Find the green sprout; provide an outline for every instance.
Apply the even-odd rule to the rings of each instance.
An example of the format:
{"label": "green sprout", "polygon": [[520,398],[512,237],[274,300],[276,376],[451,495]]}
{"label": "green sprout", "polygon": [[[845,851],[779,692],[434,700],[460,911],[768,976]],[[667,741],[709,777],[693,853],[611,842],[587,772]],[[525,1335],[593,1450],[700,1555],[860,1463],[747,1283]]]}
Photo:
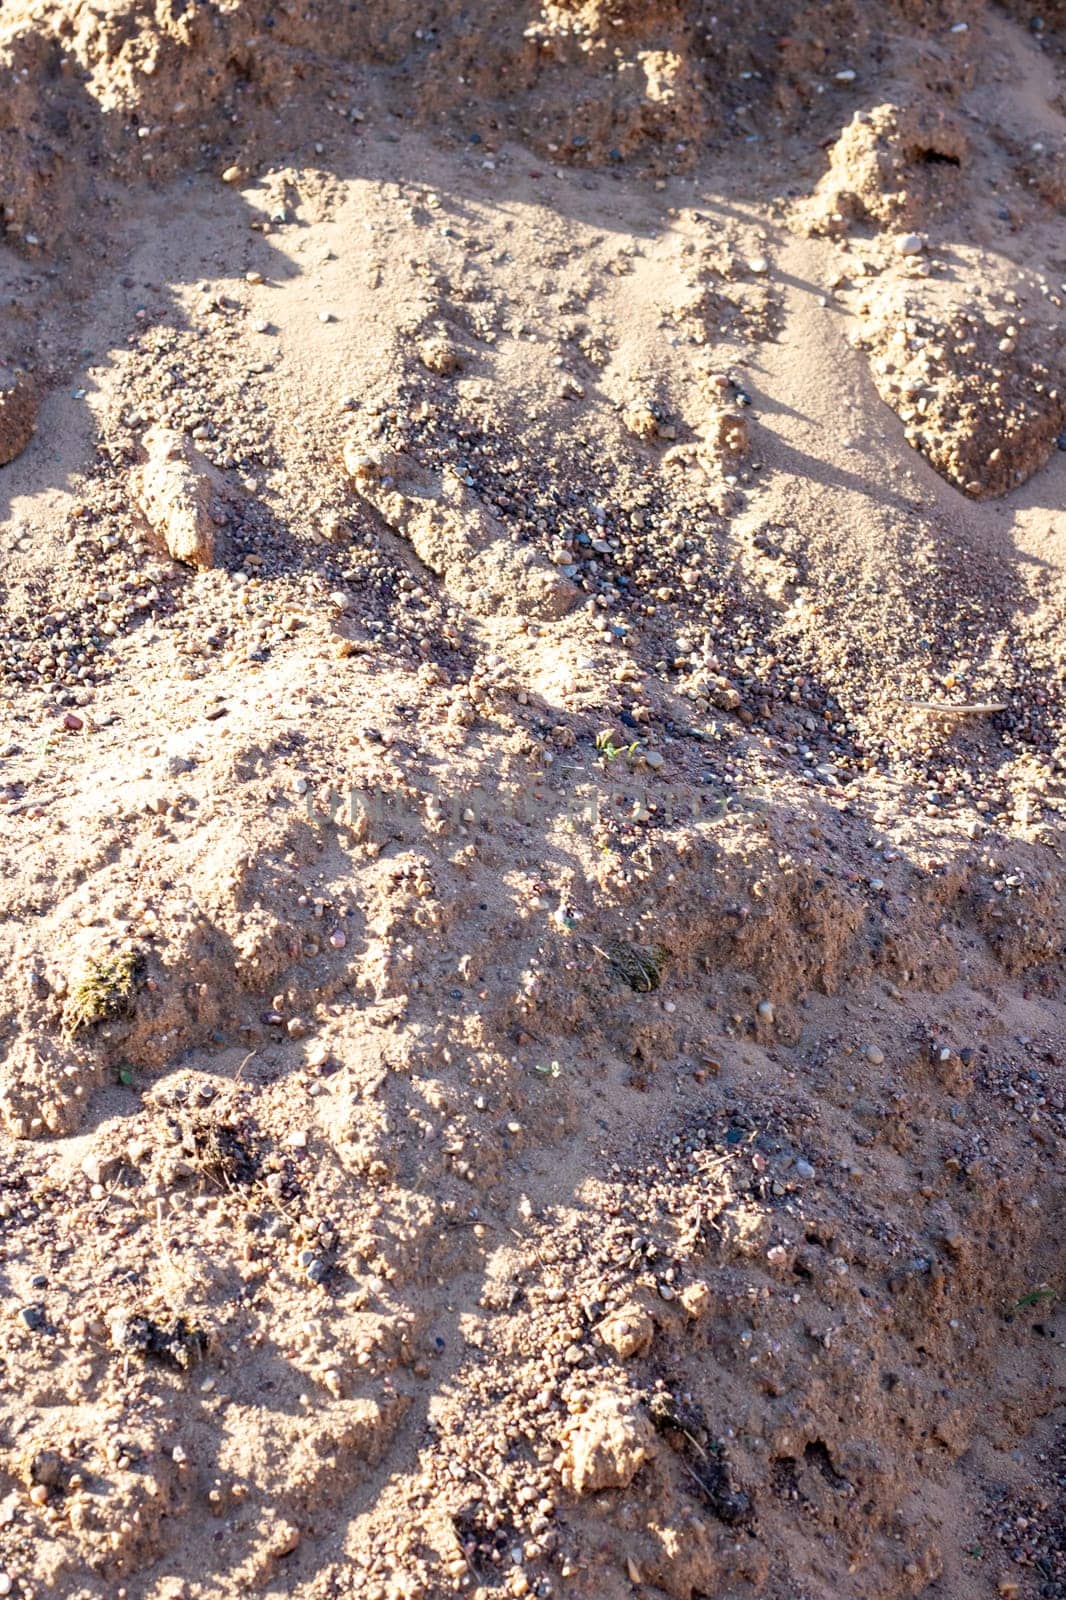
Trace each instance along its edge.
{"label": "green sprout", "polygon": [[634,741],[627,746],[615,745],[613,733],[609,730],[604,730],[596,736],[595,745],[597,752],[607,764],[624,755],[633,756],[639,747],[639,741]]}
{"label": "green sprout", "polygon": [[1006,1313],[1009,1317],[1022,1310],[1038,1305],[1043,1301],[1051,1302],[1057,1298],[1056,1291],[1045,1285],[1034,1289],[1024,1296]]}

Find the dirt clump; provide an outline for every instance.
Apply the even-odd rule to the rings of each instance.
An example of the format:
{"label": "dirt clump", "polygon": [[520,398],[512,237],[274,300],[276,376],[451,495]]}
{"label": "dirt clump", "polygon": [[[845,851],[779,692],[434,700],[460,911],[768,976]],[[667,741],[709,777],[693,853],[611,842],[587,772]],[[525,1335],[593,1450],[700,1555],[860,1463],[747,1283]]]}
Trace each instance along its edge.
{"label": "dirt clump", "polygon": [[907,440],[950,482],[972,498],[999,497],[1024,482],[1047,464],[1066,428],[1066,332],[1060,322],[1037,321],[1022,308],[1017,294],[1008,289],[996,305],[972,301],[943,304],[898,282],[877,297],[858,334],[871,356],[871,372],[880,394],[904,422]]}
{"label": "dirt clump", "polygon": [[154,427],[144,437],[146,460],[131,476],[131,491],[135,502],[147,523],[169,555],[181,563],[199,568],[211,567],[215,563],[216,529],[212,505],[214,486],[207,464],[181,436],[172,430]]}
{"label": "dirt clump", "polygon": [[803,212],[804,223],[815,234],[839,235],[858,220],[902,231],[928,225],[942,211],[950,208],[962,182],[960,174],[970,158],[967,134],[957,113],[938,108],[885,104],[857,112],[829,150],[829,167]]}
{"label": "dirt clump", "polygon": [[641,1411],[639,1398],[620,1390],[594,1395],[572,1423],[565,1436],[563,1480],[579,1495],[610,1489],[626,1488],[655,1450],[655,1435],[650,1419]]}
{"label": "dirt clump", "polygon": [[6,374],[0,367],[0,466],[6,465],[20,455],[33,437],[37,419],[37,395],[31,382],[22,374]]}

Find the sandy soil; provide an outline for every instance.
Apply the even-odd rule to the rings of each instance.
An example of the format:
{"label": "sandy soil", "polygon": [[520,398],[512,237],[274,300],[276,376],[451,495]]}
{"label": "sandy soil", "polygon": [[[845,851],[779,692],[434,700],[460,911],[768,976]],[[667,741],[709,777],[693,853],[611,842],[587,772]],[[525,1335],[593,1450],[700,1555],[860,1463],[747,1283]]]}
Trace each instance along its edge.
{"label": "sandy soil", "polygon": [[1063,3],[621,0],[536,4],[6,0],[0,3],[0,859],[0,1591],[33,1600],[228,1600],[235,1595],[723,1600],[1055,1600],[1066,1595],[1062,1378],[1066,724],[1066,111]]}

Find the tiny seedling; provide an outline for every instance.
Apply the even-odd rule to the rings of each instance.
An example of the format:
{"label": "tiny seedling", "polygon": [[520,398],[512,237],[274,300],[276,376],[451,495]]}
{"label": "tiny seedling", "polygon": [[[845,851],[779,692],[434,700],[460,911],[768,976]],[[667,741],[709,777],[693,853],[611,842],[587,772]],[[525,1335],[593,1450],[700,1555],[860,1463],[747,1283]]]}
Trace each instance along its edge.
{"label": "tiny seedling", "polygon": [[538,1074],[555,1079],[559,1078],[561,1071],[560,1063],[554,1059],[550,1064],[536,1064],[534,1069]]}
{"label": "tiny seedling", "polygon": [[615,744],[613,735],[608,729],[596,735],[595,745],[597,752],[605,762],[609,763],[624,755],[634,756],[639,747],[639,741],[634,741],[627,746],[620,746]]}
{"label": "tiny seedling", "polygon": [[1044,1301],[1052,1302],[1057,1298],[1056,1291],[1047,1286],[1041,1286],[1034,1289],[1018,1300],[1016,1304],[1010,1308],[1007,1315],[1012,1316],[1022,1310],[1038,1305]]}

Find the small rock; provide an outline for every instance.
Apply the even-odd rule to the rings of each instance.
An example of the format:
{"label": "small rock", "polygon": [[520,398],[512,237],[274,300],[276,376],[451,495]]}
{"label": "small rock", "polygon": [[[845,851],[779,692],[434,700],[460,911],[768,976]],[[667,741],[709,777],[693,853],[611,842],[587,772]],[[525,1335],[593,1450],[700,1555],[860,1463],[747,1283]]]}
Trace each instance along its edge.
{"label": "small rock", "polygon": [[112,1155],[106,1155],[96,1152],[91,1152],[82,1159],[81,1170],[92,1185],[105,1184],[114,1176],[120,1164],[119,1157]]}
{"label": "small rock", "polygon": [[866,1060],[872,1065],[879,1066],[883,1064],[885,1060],[884,1052],[877,1045],[870,1045],[866,1048],[865,1055]]}
{"label": "small rock", "polygon": [[915,233],[907,233],[897,237],[895,244],[896,252],[904,257],[916,256],[922,253],[925,247],[922,237]]}
{"label": "small rock", "polygon": [[30,1304],[20,1308],[20,1315],[24,1324],[29,1331],[35,1333],[44,1333],[49,1331],[50,1325],[43,1307],[38,1304]]}
{"label": "small rock", "polygon": [[794,1170],[797,1176],[804,1180],[812,1179],[815,1175],[815,1169],[806,1159],[800,1158],[796,1161]]}
{"label": "small rock", "polygon": [[308,1046],[305,1058],[308,1066],[315,1071],[319,1071],[330,1058],[331,1052],[329,1045],[323,1040],[315,1040]]}
{"label": "small rock", "polygon": [[28,1464],[29,1481],[49,1488],[59,1486],[67,1472],[66,1463],[61,1455],[55,1450],[47,1449],[35,1452]]}

